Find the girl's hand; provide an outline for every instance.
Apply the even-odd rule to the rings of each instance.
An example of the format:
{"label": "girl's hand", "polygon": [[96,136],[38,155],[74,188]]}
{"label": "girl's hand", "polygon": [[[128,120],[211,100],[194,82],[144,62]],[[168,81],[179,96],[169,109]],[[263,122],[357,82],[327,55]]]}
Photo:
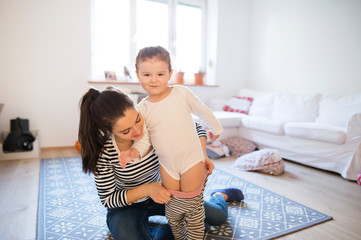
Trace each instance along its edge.
{"label": "girl's hand", "polygon": [[126,150],[128,151],[124,151],[120,152],[120,155],[118,159],[119,160],[119,164],[120,164],[122,168],[125,168],[127,163],[132,162],[130,161],[134,160],[136,154],[131,150]]}
{"label": "girl's hand", "polygon": [[210,140],[214,141],[220,136],[218,135],[214,135],[213,132],[209,131],[207,131],[208,136]]}
{"label": "girl's hand", "polygon": [[205,159],[205,165],[207,170],[208,170],[210,176],[212,174],[214,167],[214,165],[212,161],[207,157]]}
{"label": "girl's hand", "polygon": [[155,202],[160,204],[164,204],[168,203],[171,199],[171,194],[164,188],[160,182],[154,182],[149,184],[149,190],[148,188],[149,193],[148,196]]}

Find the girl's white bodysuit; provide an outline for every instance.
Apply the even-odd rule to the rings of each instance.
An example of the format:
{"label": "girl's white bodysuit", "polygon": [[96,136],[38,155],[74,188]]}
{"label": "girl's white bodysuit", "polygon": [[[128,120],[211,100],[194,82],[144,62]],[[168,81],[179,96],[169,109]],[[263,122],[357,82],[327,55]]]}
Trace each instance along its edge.
{"label": "girl's white bodysuit", "polygon": [[154,103],[149,101],[145,98],[139,103],[138,107],[145,120],[145,124],[148,131],[145,131],[143,139],[135,142],[133,147],[137,149],[142,156],[152,144],[159,158],[159,162],[169,175],[176,180],[180,180],[180,176],[188,170],[200,162],[203,162],[205,159],[192,115],[193,114],[199,117],[206,126],[212,129],[214,135],[218,135],[222,133],[223,127],[209,108],[196,97],[188,88],[181,86],[174,86],[170,94],[163,100]]}

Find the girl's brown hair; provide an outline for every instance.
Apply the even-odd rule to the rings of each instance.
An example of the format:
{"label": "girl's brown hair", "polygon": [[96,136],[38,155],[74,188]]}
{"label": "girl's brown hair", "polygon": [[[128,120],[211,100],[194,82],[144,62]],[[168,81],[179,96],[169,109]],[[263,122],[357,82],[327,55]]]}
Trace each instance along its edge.
{"label": "girl's brown hair", "polygon": [[168,51],[164,48],[160,46],[153,46],[149,47],[146,47],[140,50],[136,58],[136,62],[135,67],[137,72],[139,68],[139,64],[143,61],[145,61],[148,59],[156,58],[162,61],[165,61],[168,65],[169,71],[173,70],[172,69],[170,55]]}
{"label": "girl's brown hair", "polygon": [[104,91],[100,92],[97,90],[92,88],[88,90],[88,92],[84,94],[80,101],[80,116],[78,138],[81,146],[82,168],[85,173],[90,173],[97,174],[98,170],[96,166],[98,159],[101,155],[104,149],[105,142],[110,138],[112,131],[112,127],[118,119],[125,116],[125,111],[135,106],[134,105],[133,101],[124,93],[112,87],[108,87]]}

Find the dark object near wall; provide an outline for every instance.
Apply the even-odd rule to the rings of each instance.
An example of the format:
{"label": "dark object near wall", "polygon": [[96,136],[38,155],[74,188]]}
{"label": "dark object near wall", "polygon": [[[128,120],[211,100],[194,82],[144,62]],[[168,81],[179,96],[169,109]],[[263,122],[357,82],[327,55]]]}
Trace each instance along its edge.
{"label": "dark object near wall", "polygon": [[3,151],[5,152],[26,151],[31,151],[33,148],[32,142],[33,143],[35,139],[34,137],[29,130],[29,120],[27,119],[23,119],[17,118],[11,120],[11,131],[7,137],[3,145]]}

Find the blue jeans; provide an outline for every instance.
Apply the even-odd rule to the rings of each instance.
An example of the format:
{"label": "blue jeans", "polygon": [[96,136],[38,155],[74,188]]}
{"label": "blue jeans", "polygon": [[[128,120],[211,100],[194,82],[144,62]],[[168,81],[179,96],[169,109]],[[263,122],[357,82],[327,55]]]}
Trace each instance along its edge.
{"label": "blue jeans", "polygon": [[[156,204],[153,200],[149,199],[140,203],[136,203],[126,207],[108,209],[107,218],[107,225],[115,240],[144,240],[148,239],[155,240],[160,240],[173,239],[173,237],[170,226],[166,224],[154,226],[153,227],[149,226],[149,216],[160,215],[165,216],[165,204]],[[210,200],[204,202],[205,212],[206,217],[205,222],[214,226],[223,224],[227,220],[228,214],[228,208],[224,199],[221,195],[217,194],[212,196]]]}

